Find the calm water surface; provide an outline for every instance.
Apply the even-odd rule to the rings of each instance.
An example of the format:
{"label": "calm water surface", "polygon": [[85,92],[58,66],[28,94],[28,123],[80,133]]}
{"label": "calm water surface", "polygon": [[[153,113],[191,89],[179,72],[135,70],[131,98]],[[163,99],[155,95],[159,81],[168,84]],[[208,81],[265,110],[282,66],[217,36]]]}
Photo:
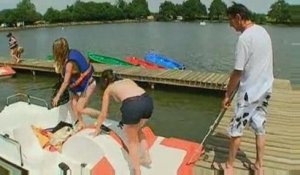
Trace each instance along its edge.
{"label": "calm water surface", "polygon": [[[70,47],[78,49],[85,53],[89,51],[105,55],[123,58],[131,55],[143,58],[146,53],[152,50],[161,53],[178,60],[184,63],[188,69],[203,71],[227,73],[232,69],[235,44],[237,39],[238,35],[227,23],[221,24],[208,24],[205,26],[201,26],[197,23],[166,23],[152,22],[154,23],[114,24],[44,28],[19,31],[13,31],[20,43],[25,49],[23,57],[33,59],[45,59],[51,52],[52,44],[55,39],[59,37],[65,37],[69,40]],[[154,90],[146,89],[154,97],[156,109],[150,124],[158,134],[166,136],[174,136],[199,141],[201,140],[208,128],[218,114],[222,95],[199,91],[189,94],[187,90],[165,89],[156,89]],[[276,78],[282,78],[291,80],[294,87],[300,87],[300,63],[299,59],[300,55],[300,42],[299,27],[273,26],[265,26],[272,38],[274,51],[274,70]],[[15,78],[3,80],[0,80],[0,109],[4,107],[6,96],[19,92],[26,93],[45,98],[50,101],[51,92],[47,87],[56,82],[56,77],[45,75],[34,77],[30,74],[25,74],[19,73]],[[0,32],[0,57],[9,57],[9,52],[7,44],[6,32]],[[99,108],[100,104],[99,99],[102,92],[98,91],[93,98],[90,106]],[[117,118],[119,116],[117,104],[113,104],[111,108],[111,118]]]}

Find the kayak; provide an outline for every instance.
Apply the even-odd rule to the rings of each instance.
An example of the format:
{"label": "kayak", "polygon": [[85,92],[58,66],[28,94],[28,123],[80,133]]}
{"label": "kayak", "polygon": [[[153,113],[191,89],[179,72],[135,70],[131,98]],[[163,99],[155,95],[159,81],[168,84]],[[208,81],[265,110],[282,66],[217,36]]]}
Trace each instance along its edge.
{"label": "kayak", "polygon": [[148,69],[152,69],[157,70],[164,69],[166,69],[158,65],[148,62],[143,59],[131,56],[132,57],[126,57],[125,60],[130,63],[136,66],[138,66]]}
{"label": "kayak", "polygon": [[133,66],[132,64],[125,61],[121,59],[107,56],[97,54],[90,52],[88,52],[88,56],[90,60],[97,63],[113,65],[126,66]]}
{"label": "kayak", "polygon": [[[0,166],[4,171],[13,172],[17,174],[28,175],[56,175],[60,174],[89,175],[97,175],[101,174],[110,175],[130,175],[131,169],[127,148],[128,143],[122,127],[118,126],[119,122],[111,120],[106,120],[103,124],[102,133],[97,136],[93,136],[95,125],[90,125],[83,129],[75,131],[74,126],[74,117],[69,103],[50,109],[45,100],[25,94],[17,94],[7,98],[7,104],[4,109],[0,112]],[[149,147],[149,151],[152,162],[148,167],[141,166],[142,175],[154,175],[158,174],[169,175],[193,175],[195,164],[188,164],[187,162],[201,144],[181,139],[173,138],[168,138],[156,135],[148,126],[142,129]],[[36,105],[31,102],[39,102],[45,106]],[[27,101],[19,101],[15,99],[25,99]],[[4,161],[5,166],[1,167]]]}
{"label": "kayak", "polygon": [[51,61],[55,59],[54,58],[53,55],[48,55],[47,58],[47,60]]}
{"label": "kayak", "polygon": [[11,67],[7,66],[1,66],[0,69],[0,78],[10,78],[11,77],[16,73]]}
{"label": "kayak", "polygon": [[181,63],[175,60],[176,59],[169,58],[166,56],[151,52],[149,53],[147,53],[144,58],[145,60],[151,63],[156,64],[162,67],[169,69],[175,69],[184,70],[185,68],[184,64]]}

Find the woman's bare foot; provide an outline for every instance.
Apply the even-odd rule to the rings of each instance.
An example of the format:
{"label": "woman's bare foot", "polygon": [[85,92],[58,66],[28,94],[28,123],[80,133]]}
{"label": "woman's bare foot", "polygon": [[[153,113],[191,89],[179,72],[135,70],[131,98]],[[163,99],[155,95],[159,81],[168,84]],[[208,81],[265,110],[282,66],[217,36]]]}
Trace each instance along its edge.
{"label": "woman's bare foot", "polygon": [[84,127],[85,129],[85,125],[83,121],[79,121],[75,124],[75,128],[74,131],[77,132],[83,129]]}

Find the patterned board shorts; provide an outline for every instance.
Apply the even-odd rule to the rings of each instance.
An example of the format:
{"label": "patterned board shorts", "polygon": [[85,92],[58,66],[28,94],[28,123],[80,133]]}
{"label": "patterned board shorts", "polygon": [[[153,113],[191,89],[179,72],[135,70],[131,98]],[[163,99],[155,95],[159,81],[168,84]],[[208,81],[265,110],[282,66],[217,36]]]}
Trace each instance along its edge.
{"label": "patterned board shorts", "polygon": [[235,112],[235,114],[230,123],[228,130],[229,136],[234,137],[238,137],[243,135],[243,131],[246,126],[249,125],[254,131],[256,135],[264,135],[265,133],[265,127],[267,111],[268,104],[271,97],[271,92],[270,94],[269,92],[264,95],[258,100],[254,102],[250,103],[248,101],[248,97],[247,92],[244,96],[244,99],[239,101],[236,105]]}

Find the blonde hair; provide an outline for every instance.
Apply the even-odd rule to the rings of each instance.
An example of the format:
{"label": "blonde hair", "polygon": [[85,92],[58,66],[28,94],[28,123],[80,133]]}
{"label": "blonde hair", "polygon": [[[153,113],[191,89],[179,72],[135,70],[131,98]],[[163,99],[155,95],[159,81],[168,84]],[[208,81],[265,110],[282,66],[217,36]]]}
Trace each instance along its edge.
{"label": "blonde hair", "polygon": [[69,50],[69,46],[67,40],[64,38],[59,38],[55,40],[53,44],[53,49],[54,65],[55,69],[57,72],[62,74],[63,72],[63,68],[66,60],[68,56]]}

